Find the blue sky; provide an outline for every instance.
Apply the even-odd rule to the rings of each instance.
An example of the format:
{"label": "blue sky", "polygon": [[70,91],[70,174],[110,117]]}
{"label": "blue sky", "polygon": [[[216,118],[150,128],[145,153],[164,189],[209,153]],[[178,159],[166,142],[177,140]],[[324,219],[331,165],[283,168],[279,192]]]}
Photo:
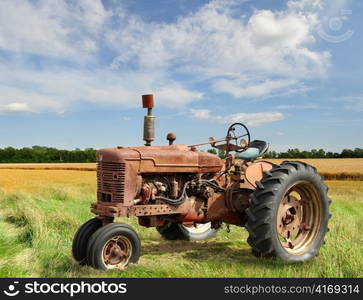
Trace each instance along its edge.
{"label": "blue sky", "polygon": [[204,1],[200,0],[118,1],[114,0],[70,1],[54,0],[46,1],[2,0],[0,6],[0,147],[42,145],[71,149],[75,148],[141,145],[143,116],[145,112],[141,107],[141,94],[155,93],[157,124],[157,137],[154,144],[164,144],[167,132],[176,132],[178,143],[191,144],[207,140],[209,136],[223,137],[230,122],[239,121],[249,125],[253,138],[269,140],[272,149],[280,151],[296,147],[303,149],[321,148],[336,151],[346,148],[363,147],[363,104],[362,75],[363,71],[362,36],[363,3],[359,1],[337,0],[244,1],[230,0]]}

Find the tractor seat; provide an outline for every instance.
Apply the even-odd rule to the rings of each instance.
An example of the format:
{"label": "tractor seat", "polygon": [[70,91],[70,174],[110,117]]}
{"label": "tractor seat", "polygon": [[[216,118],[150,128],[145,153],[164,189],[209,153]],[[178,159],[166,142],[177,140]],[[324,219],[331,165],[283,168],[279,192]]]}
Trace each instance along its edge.
{"label": "tractor seat", "polygon": [[250,161],[262,156],[267,152],[269,146],[267,142],[259,140],[255,140],[251,142],[250,142],[249,146],[244,152],[236,153],[235,158],[239,159],[248,160]]}

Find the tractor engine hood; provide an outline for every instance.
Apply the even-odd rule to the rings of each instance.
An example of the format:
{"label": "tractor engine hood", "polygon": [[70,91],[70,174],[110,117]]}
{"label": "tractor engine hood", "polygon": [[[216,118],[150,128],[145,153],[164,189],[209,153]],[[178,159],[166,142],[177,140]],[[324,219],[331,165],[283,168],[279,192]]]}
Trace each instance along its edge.
{"label": "tractor engine hood", "polygon": [[223,165],[223,161],[215,155],[206,152],[194,151],[190,150],[187,145],[171,145],[169,146],[128,147],[108,148],[97,151],[97,161],[107,163],[121,163],[130,164],[137,169],[137,173],[211,173],[221,171]]}

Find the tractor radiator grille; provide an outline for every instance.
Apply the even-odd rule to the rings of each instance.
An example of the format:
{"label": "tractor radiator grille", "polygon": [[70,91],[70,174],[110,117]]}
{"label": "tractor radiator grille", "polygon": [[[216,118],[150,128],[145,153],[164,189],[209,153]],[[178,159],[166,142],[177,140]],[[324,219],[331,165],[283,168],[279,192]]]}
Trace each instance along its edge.
{"label": "tractor radiator grille", "polygon": [[98,201],[107,202],[124,202],[125,184],[125,177],[126,167],[125,163],[97,162],[97,191]]}

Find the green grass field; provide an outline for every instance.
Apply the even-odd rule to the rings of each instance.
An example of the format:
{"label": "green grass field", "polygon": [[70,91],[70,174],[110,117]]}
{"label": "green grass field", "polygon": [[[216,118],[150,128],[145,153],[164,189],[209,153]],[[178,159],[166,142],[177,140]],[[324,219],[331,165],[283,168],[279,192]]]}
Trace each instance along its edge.
{"label": "green grass field", "polygon": [[[363,227],[363,181],[327,181],[330,188],[329,194],[333,201],[331,208],[333,216],[330,223],[330,230],[326,238],[326,245],[322,247],[319,257],[310,262],[288,265],[276,260],[258,259],[251,254],[250,248],[246,242],[247,234],[244,229],[232,226],[229,234],[224,227],[219,231],[217,238],[202,242],[166,241],[161,238],[154,228],[138,227],[136,219],[118,221],[130,223],[139,233],[142,243],[142,255],[138,264],[130,266],[126,271],[101,272],[88,267],[82,267],[72,260],[71,246],[74,233],[82,223],[93,217],[89,210],[90,203],[95,201],[95,188],[94,175],[89,172],[74,171],[70,174],[69,179],[61,184],[55,182],[44,185],[35,183],[38,176],[34,175],[34,181],[26,183],[23,177],[30,172],[47,172],[45,177],[52,178],[51,174],[62,171],[39,171],[20,170],[16,188],[2,188],[0,179],[0,277],[363,277],[363,237],[360,231]],[[78,181],[72,180],[72,176],[80,176]]]}

